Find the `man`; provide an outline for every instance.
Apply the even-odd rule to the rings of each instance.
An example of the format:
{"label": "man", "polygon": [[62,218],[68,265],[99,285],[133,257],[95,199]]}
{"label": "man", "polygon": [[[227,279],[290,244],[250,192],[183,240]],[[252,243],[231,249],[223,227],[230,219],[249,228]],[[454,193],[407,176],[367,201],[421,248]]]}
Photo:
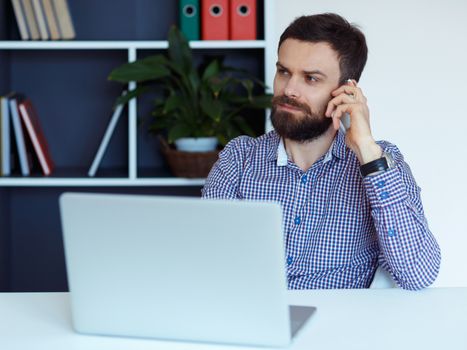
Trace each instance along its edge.
{"label": "man", "polygon": [[[336,14],[321,14],[297,18],[284,32],[279,40],[277,69],[274,81],[274,94],[271,120],[275,130],[257,138],[242,136],[231,141],[225,148],[210,173],[203,191],[203,198],[223,198],[279,201],[283,207],[288,281],[289,288],[369,288],[378,265],[387,270],[398,285],[404,289],[417,290],[429,285],[437,278],[440,262],[440,249],[428,227],[420,197],[420,190],[397,147],[385,141],[375,142],[371,133],[368,104],[362,91],[357,85],[367,59],[367,48],[365,38],[361,31]],[[344,132],[338,128],[344,118],[350,118],[350,127]]]}

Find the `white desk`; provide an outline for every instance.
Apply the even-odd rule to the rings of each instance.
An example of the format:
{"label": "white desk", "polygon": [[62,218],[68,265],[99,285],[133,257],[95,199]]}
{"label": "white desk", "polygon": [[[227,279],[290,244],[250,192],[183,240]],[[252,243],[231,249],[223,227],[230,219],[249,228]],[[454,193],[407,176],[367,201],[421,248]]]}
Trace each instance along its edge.
{"label": "white desk", "polygon": [[[311,320],[291,345],[290,349],[356,349],[360,350],[369,349],[450,349],[467,349],[467,288],[448,288],[446,289],[429,289],[419,292],[409,292],[397,289],[341,290],[314,290],[290,292],[290,303],[300,305],[314,305],[319,308]],[[0,350],[23,350],[27,349],[42,350],[106,349],[119,350],[166,349],[171,350],[218,349],[229,350],[249,348],[208,344],[105,337],[81,335],[73,333],[69,305],[69,295],[65,293],[0,293]]]}

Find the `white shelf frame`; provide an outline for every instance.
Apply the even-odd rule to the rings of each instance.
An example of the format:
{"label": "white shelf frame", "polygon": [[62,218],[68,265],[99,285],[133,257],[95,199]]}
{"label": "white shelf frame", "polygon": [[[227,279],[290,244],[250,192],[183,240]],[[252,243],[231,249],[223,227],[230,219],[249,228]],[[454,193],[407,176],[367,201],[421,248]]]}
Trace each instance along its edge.
{"label": "white shelf frame", "polygon": [[[129,157],[128,172],[128,177],[116,178],[103,178],[95,177],[91,178],[81,177],[76,178],[42,177],[0,177],[0,188],[11,187],[58,187],[62,186],[71,187],[112,187],[163,186],[203,186],[206,179],[192,179],[172,177],[150,178],[137,177],[137,107],[136,100],[132,100],[128,105],[128,153]],[[137,50],[168,49],[168,42],[164,40],[160,41],[97,41],[0,41],[0,50],[127,50],[128,62],[137,60]],[[264,40],[241,40],[189,41],[190,47],[194,49],[264,49],[264,71],[265,81],[271,92],[275,68],[276,46],[271,41],[274,37],[274,20],[275,0],[266,0],[264,4]],[[129,89],[135,88],[136,82],[129,83]],[[269,131],[269,121],[266,117],[266,130]]]}
{"label": "white shelf frame", "polygon": [[[168,49],[168,41],[0,41],[0,50],[129,50],[152,49]],[[190,47],[194,49],[266,49],[266,40],[250,40],[226,41],[220,40],[218,41],[189,41]]]}
{"label": "white shelf frame", "polygon": [[78,178],[59,178],[15,177],[6,177],[0,179],[0,188],[13,187],[134,187],[157,186],[169,187],[170,186],[176,187],[181,186],[203,186],[206,180],[202,178],[196,178],[192,179],[172,177],[162,178],[139,178],[135,179],[123,178],[86,178],[82,177]]}
{"label": "white shelf frame", "polygon": [[[128,175],[131,180],[137,180],[137,106],[136,99],[134,98],[129,101],[128,106]],[[133,62],[137,60],[137,50],[134,48],[130,48],[128,51],[128,62]],[[128,91],[134,90],[136,87],[136,82],[133,81],[128,84]]]}

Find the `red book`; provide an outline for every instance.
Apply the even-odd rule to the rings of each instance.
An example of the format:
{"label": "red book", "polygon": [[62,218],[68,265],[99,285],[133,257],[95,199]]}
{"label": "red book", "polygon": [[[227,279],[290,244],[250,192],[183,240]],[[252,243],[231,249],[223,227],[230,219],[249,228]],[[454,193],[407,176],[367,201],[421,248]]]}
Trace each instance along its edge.
{"label": "red book", "polygon": [[229,40],[229,11],[228,0],[202,0],[201,15],[202,40]]}
{"label": "red book", "polygon": [[32,104],[29,99],[27,99],[18,104],[18,108],[20,112],[21,117],[23,121],[38,159],[44,175],[50,175],[54,167],[54,164],[51,157],[46,140],[41,128],[38,117]]}
{"label": "red book", "polygon": [[257,34],[256,30],[257,26],[256,19],[256,0],[230,0],[230,38],[233,40],[256,40]]}

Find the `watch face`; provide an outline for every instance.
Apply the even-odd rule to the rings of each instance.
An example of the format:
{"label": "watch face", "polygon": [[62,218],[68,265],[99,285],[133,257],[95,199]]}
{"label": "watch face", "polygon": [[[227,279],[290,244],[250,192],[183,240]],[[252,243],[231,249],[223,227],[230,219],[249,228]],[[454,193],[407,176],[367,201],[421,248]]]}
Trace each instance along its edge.
{"label": "watch face", "polygon": [[391,169],[395,167],[395,163],[392,155],[391,154],[384,151],[383,153],[383,157],[386,158],[387,163],[388,165],[388,169]]}

